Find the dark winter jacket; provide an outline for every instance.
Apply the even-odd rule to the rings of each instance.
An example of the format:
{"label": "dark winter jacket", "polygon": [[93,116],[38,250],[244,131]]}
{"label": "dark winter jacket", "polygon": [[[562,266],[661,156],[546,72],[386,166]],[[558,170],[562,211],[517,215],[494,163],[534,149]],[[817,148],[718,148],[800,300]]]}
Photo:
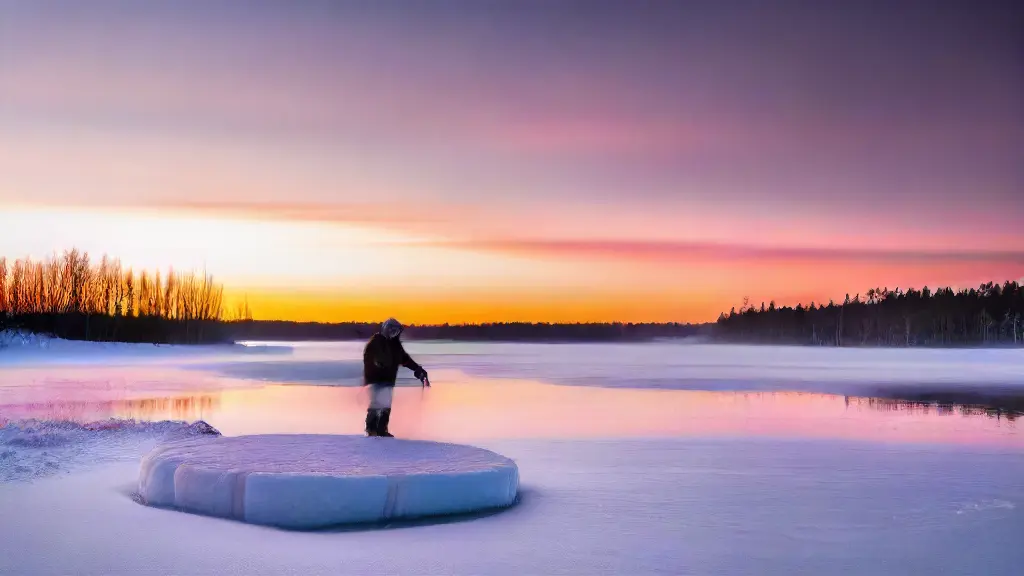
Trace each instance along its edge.
{"label": "dark winter jacket", "polygon": [[394,387],[399,367],[403,366],[415,372],[422,372],[422,367],[413,360],[404,349],[399,338],[387,338],[378,333],[372,336],[366,345],[364,351],[364,384],[379,384]]}

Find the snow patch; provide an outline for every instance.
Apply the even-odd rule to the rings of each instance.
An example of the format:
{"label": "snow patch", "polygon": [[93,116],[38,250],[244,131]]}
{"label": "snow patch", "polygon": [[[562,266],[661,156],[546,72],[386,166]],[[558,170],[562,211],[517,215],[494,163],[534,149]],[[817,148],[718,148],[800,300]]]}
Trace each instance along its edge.
{"label": "snow patch", "polygon": [[328,360],[320,361],[298,360],[264,360],[260,361],[237,361],[189,365],[187,369],[217,372],[222,375],[232,378],[274,382],[347,386],[358,386],[363,384],[363,365],[361,360]]}
{"label": "snow patch", "polygon": [[519,482],[518,465],[504,456],[476,447],[435,442],[329,435],[261,435],[226,438],[189,439],[159,446],[142,460],[138,492],[143,503],[254,523],[292,529],[314,529],[338,525],[467,513],[510,506],[516,499]]}
{"label": "snow patch", "polygon": [[115,361],[121,364],[129,364],[163,359],[176,361],[194,357],[198,358],[227,355],[260,356],[278,356],[293,354],[294,348],[284,346],[250,346],[233,343],[219,344],[185,345],[146,343],[104,342],[69,340],[51,337],[47,335],[15,330],[0,331],[0,365],[6,365],[103,364],[109,365]]}
{"label": "snow patch", "polygon": [[38,479],[60,471],[69,472],[84,465],[117,460],[131,448],[162,441],[200,436],[220,436],[218,431],[204,421],[190,423],[175,421],[145,422],[112,419],[104,421],[82,424],[66,421],[30,420],[10,422],[0,428],[0,482],[25,481]]}
{"label": "snow patch", "polygon": [[0,349],[33,347],[38,348],[48,348],[52,338],[48,336],[20,330],[6,330],[0,332]]}
{"label": "snow patch", "polygon": [[967,513],[984,511],[989,510],[1014,510],[1016,506],[1012,502],[999,499],[993,499],[977,502],[972,502],[963,504],[957,509],[956,514],[961,515]]}

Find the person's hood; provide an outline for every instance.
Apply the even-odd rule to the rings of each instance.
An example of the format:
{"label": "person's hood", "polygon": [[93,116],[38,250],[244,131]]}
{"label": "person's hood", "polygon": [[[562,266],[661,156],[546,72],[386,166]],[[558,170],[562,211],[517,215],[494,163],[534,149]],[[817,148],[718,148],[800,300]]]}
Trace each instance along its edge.
{"label": "person's hood", "polygon": [[393,318],[390,318],[381,324],[381,334],[387,338],[397,338],[402,332],[404,328],[400,322]]}

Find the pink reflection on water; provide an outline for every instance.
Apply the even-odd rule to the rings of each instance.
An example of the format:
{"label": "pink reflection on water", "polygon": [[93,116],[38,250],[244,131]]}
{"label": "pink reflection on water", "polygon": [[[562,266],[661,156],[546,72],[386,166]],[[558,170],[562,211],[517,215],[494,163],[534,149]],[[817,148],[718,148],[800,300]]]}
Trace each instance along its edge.
{"label": "pink reflection on water", "polygon": [[[894,442],[924,442],[1012,446],[1024,448],[1024,441],[1014,421],[958,409],[944,414],[933,409],[881,401],[816,394],[788,392],[751,393],[618,389],[555,386],[523,381],[457,381],[427,389],[399,388],[396,394],[391,430],[402,437],[469,442],[481,438],[608,438],[630,436],[760,436],[855,439]],[[230,435],[263,432],[361,433],[365,410],[365,390],[348,388],[271,386],[257,391],[225,391],[220,409],[211,422]]]}
{"label": "pink reflection on water", "polygon": [[[391,431],[401,437],[465,442],[499,438],[606,438],[652,436],[758,436],[986,445],[1024,448],[1024,440],[1015,421],[964,408],[946,410],[889,401],[795,392],[715,392],[555,386],[529,381],[469,378],[459,372],[437,373],[433,388],[399,387],[396,391]],[[362,433],[367,399],[366,388],[347,387],[262,384],[191,371],[150,367],[144,370],[106,369],[96,372],[72,368],[41,373],[6,371],[0,379],[0,419],[51,418],[86,421],[112,417],[145,420],[205,420],[229,435],[261,433]]]}

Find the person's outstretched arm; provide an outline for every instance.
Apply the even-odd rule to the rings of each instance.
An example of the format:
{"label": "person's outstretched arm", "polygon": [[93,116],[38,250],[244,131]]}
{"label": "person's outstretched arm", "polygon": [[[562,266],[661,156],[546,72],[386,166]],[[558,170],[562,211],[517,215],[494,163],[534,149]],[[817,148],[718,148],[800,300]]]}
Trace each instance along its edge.
{"label": "person's outstretched arm", "polygon": [[399,348],[401,361],[401,365],[413,371],[415,377],[419,380],[424,381],[427,377],[427,372],[423,367],[413,360],[413,359],[405,350],[403,345],[399,342]]}

